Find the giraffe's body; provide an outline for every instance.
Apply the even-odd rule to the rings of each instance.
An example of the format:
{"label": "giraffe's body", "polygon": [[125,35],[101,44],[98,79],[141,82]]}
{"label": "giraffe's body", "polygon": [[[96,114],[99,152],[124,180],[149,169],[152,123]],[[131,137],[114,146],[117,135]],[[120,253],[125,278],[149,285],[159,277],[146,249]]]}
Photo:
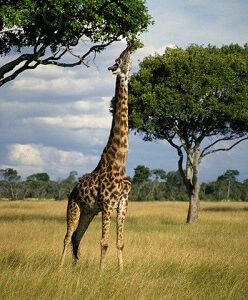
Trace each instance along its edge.
{"label": "giraffe's body", "polygon": [[110,222],[114,209],[117,209],[117,245],[119,268],[123,268],[122,252],[124,245],[123,241],[124,225],[128,202],[128,195],[132,184],[127,179],[125,168],[128,149],[128,73],[130,69],[131,61],[131,55],[134,50],[134,46],[129,44],[116,61],[114,65],[108,69],[117,75],[114,103],[114,108],[112,125],[108,142],[103,152],[100,160],[97,166],[93,172],[81,178],[74,188],[69,197],[67,209],[67,231],[64,241],[64,247],[61,264],[63,264],[68,245],[72,243],[73,258],[76,263],[79,257],[79,245],[82,238],[90,223],[99,212],[102,212],[102,228],[101,251],[100,268],[102,269],[104,264],[105,256],[108,246]]}

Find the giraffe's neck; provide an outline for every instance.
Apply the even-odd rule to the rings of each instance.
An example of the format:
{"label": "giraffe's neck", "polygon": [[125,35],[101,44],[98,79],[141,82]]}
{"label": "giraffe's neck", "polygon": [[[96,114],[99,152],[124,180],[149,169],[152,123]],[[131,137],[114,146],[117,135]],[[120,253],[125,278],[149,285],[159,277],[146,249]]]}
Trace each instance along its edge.
{"label": "giraffe's neck", "polygon": [[116,84],[114,105],[112,125],[108,142],[102,154],[99,164],[104,166],[105,165],[117,167],[123,167],[123,171],[125,169],[128,147],[128,77],[123,75],[117,75]]}

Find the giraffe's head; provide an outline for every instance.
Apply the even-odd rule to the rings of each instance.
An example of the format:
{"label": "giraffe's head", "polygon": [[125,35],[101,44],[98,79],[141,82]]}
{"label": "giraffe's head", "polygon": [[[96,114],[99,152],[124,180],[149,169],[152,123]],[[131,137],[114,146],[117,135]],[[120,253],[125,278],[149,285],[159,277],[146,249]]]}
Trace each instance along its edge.
{"label": "giraffe's head", "polygon": [[113,71],[111,72],[115,75],[120,75],[122,74],[126,76],[130,70],[131,69],[132,61],[131,56],[133,52],[137,49],[137,44],[134,42],[128,42],[126,48],[115,61],[115,64],[109,67],[108,70]]}

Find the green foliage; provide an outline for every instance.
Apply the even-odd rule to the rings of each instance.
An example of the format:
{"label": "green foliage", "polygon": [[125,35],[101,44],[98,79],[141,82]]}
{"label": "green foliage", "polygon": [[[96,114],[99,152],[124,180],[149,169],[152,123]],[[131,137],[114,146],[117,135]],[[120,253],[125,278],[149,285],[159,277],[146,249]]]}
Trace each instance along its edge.
{"label": "green foliage", "polygon": [[71,171],[69,175],[66,179],[60,180],[58,183],[57,193],[55,197],[56,200],[62,200],[67,198],[72,190],[77,180],[76,176],[79,174],[75,171]]}
{"label": "green foliage", "polygon": [[212,46],[205,47],[192,45],[186,49],[176,48],[167,48],[165,54],[147,57],[140,65],[140,70],[130,78],[130,127],[144,133],[145,139],[170,139],[177,135],[190,145],[209,136],[226,135],[237,135],[247,133],[248,115],[248,103],[247,99],[248,87],[248,49],[247,44],[243,47],[236,45],[224,46],[220,48]]}
{"label": "green foliage", "polygon": [[8,182],[16,182],[20,181],[21,177],[19,176],[17,171],[11,168],[6,168],[8,169],[1,169],[0,172],[0,178]]}
{"label": "green foliage", "polygon": [[133,178],[133,182],[136,183],[141,183],[147,181],[148,181],[150,175],[150,171],[149,168],[142,165],[139,165],[134,169],[135,173]]}
{"label": "green foliage", "polygon": [[130,200],[135,201],[155,201],[153,200],[161,201],[165,200],[172,201],[187,201],[188,199],[187,192],[184,185],[178,186],[169,184],[166,182],[149,181],[138,184],[139,183],[133,183],[130,195]]}
{"label": "green foliage", "polygon": [[29,198],[50,199],[54,199],[59,200],[67,198],[75,183],[76,179],[77,172],[71,171],[68,177],[62,180],[57,181],[52,181],[47,173],[39,173],[33,174],[27,177],[26,181],[21,181],[21,178],[16,170],[8,168],[0,170],[0,188],[0,197],[4,198],[8,198],[13,200]]}
{"label": "green foliage", "polygon": [[6,168],[8,169],[1,169],[0,172],[0,177],[1,181],[0,182],[0,186],[1,190],[0,195],[2,194],[5,198],[5,195],[8,195],[7,198],[14,200],[18,199],[20,196],[20,190],[21,186],[20,179],[21,181],[21,176],[19,176],[17,171],[11,168]]}
{"label": "green foliage", "polygon": [[82,36],[89,38],[94,43],[101,41],[107,41],[113,38],[126,37],[140,33],[147,29],[151,20],[143,0],[118,1],[96,0],[77,0],[35,1],[25,0],[23,1],[2,1],[0,12],[1,25],[1,29],[17,27],[22,29],[21,31],[7,32],[3,34],[0,46],[0,54],[7,54],[14,46],[19,50],[24,47],[29,46],[36,46],[38,38],[40,43],[49,44],[53,52],[57,51],[58,47],[63,46],[75,46]]}
{"label": "green foliage", "polygon": [[152,170],[151,171],[151,175],[154,176],[156,181],[166,180],[167,176],[165,171],[162,169],[154,169]]}
{"label": "green foliage", "polygon": [[39,173],[35,174],[28,176],[26,180],[29,181],[49,181],[49,179],[50,179],[48,174],[46,173]]}
{"label": "green foliage", "polygon": [[240,175],[238,174],[240,174],[238,170],[227,170],[224,174],[218,177],[217,181],[233,181],[233,182],[237,180],[237,178],[236,177]]}
{"label": "green foliage", "polygon": [[179,187],[183,185],[184,184],[181,176],[179,172],[177,171],[171,171],[167,173],[167,183],[171,185],[174,185]]}
{"label": "green foliage", "polygon": [[[19,57],[14,59],[0,68],[0,86],[11,80],[15,79],[20,73],[27,69],[32,69],[41,64],[45,65],[50,64],[66,67],[72,67],[76,65],[84,64],[88,67],[87,62],[88,57],[91,53],[95,54],[100,52],[113,42],[124,38],[137,40],[137,47],[142,46],[138,39],[138,35],[147,30],[148,26],[153,23],[146,7],[144,0],[120,0],[116,1],[104,0],[63,0],[47,1],[19,0],[13,1],[5,0],[1,1],[0,12],[0,55],[6,55],[15,50],[22,53]],[[78,45],[76,53],[73,52]],[[84,43],[80,43],[83,39]],[[9,74],[4,78],[5,74]]]}
{"label": "green foliage", "polygon": [[[188,199],[187,191],[180,174],[178,171],[170,171],[166,173],[164,170],[160,169],[151,170],[147,167],[143,166],[138,166],[135,169],[135,174],[132,181],[132,187],[130,195],[130,199],[134,201],[171,200],[169,201],[187,201]],[[239,170],[227,170],[224,174],[219,176],[215,181],[201,184],[200,191],[200,199],[211,201],[224,201],[228,200],[235,201],[248,201],[248,180],[246,180],[242,183],[238,181],[237,176],[239,176]],[[139,170],[145,170],[151,175],[145,180],[135,180],[136,174],[140,174]],[[163,180],[162,180],[154,175],[158,173],[163,175]],[[141,179],[143,173],[141,171]]]}
{"label": "green foliage", "polygon": [[171,171],[167,173],[162,169],[156,169],[150,170],[149,168],[142,165],[139,165],[134,169],[135,173],[132,182],[132,187],[130,195],[130,199],[136,201],[166,200],[176,200],[183,201],[187,200],[187,195],[185,187],[183,184],[181,176],[178,172]]}
{"label": "green foliage", "polygon": [[239,171],[237,170],[228,170],[223,174],[219,176],[218,176],[217,180],[212,182],[206,183],[202,183],[201,188],[201,198],[204,200],[214,200],[212,201],[221,200],[236,200],[247,201],[248,199],[248,187],[246,184],[246,180],[242,183],[238,181],[237,176],[239,176]]}

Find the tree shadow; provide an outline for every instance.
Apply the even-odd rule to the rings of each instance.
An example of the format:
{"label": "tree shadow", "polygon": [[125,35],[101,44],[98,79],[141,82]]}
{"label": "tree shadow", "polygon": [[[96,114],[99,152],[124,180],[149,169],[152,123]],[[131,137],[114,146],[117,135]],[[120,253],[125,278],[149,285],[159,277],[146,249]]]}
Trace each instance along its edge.
{"label": "tree shadow", "polygon": [[0,216],[0,222],[15,222],[19,221],[24,222],[36,221],[49,222],[54,222],[65,223],[66,221],[66,217],[64,216],[57,216],[38,214],[25,214],[21,213],[23,214],[13,215],[4,215]]}
{"label": "tree shadow", "polygon": [[248,207],[239,207],[223,206],[219,206],[217,207],[213,207],[201,208],[201,211],[214,212],[235,212],[248,211]]}

